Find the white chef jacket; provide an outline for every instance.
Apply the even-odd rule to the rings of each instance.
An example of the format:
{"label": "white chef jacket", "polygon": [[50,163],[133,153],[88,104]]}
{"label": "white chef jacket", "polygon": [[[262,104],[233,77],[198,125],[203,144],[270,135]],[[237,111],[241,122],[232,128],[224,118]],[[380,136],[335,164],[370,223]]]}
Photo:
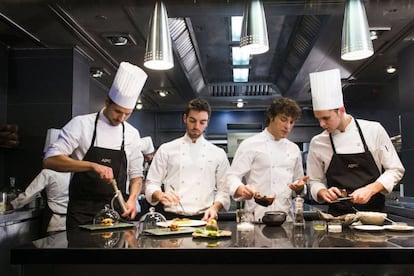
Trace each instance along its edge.
{"label": "white chef jacket", "polygon": [[52,216],[46,232],[61,231],[66,229],[66,216],[61,214],[66,214],[68,201],[68,189],[71,173],[63,173],[48,169],[43,169],[33,180],[25,190],[23,193],[19,194],[17,198],[10,202],[15,210],[23,207],[37,197],[41,191],[45,189],[47,196],[47,204],[54,214]]}
{"label": "white chef jacket", "polygon": [[155,206],[158,202],[152,202],[152,194],[156,191],[160,191],[162,183],[166,192],[171,191],[173,186],[174,190],[180,197],[180,201],[184,208],[184,213],[178,204],[174,205],[164,206],[165,211],[170,212],[187,215],[192,215],[204,213],[215,201],[221,202],[224,209],[228,210],[230,203],[230,198],[228,188],[225,181],[225,174],[230,165],[226,154],[224,150],[207,141],[203,136],[197,139],[196,143],[192,143],[191,139],[186,134],[184,136],[163,144],[159,148],[155,154],[147,175],[145,195],[148,202]]}
{"label": "white chef jacket", "polygon": [[[384,194],[391,192],[396,184],[400,181],[404,174],[405,170],[393,145],[386,131],[381,124],[377,122],[357,119],[369,150],[370,151],[381,174],[376,181],[381,182],[385,189]],[[320,189],[327,188],[326,172],[328,168],[333,155],[333,151],[327,130],[313,137],[310,142],[307,160],[307,173],[310,177],[309,182],[313,199],[317,201],[317,194]],[[343,133],[336,129],[332,134],[333,141],[337,154],[358,153],[364,152],[364,147],[357,128],[354,117]]]}
{"label": "white chef jacket", "polygon": [[[78,161],[83,159],[91,144],[94,129],[94,125],[97,113],[77,116],[73,118],[62,128],[58,140],[54,143],[50,145],[45,155],[45,158],[62,154],[70,156]],[[129,179],[141,176],[143,176],[143,156],[140,150],[140,135],[137,129],[132,126],[128,122],[124,122],[125,128],[125,149],[128,165],[128,175]],[[116,126],[112,126],[104,115],[101,110],[98,121],[96,133],[95,146],[109,149],[120,150],[122,142],[122,124]]]}
{"label": "white chef jacket", "polygon": [[[242,181],[255,187],[256,191],[262,195],[269,196],[275,195],[276,197],[272,205],[267,207],[260,206],[254,202],[254,199],[246,200],[245,207],[248,210],[254,210],[256,221],[261,221],[265,211],[274,210],[285,211],[288,215],[287,220],[291,221],[291,199],[294,192],[287,186],[297,181],[304,176],[301,152],[299,146],[285,138],[276,141],[273,135],[266,129],[261,132],[242,141],[238,147],[230,168],[227,174],[227,179],[230,189],[230,193],[234,198],[234,194],[239,186],[244,184]],[[241,198],[235,198],[236,201]]]}

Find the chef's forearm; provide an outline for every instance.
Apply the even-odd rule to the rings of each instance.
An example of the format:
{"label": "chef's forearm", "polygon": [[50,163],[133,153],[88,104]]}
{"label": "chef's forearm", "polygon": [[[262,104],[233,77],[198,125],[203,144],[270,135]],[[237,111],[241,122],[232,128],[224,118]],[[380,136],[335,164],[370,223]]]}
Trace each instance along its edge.
{"label": "chef's forearm", "polygon": [[142,177],[137,177],[130,180],[129,191],[129,199],[137,200],[138,197],[142,188]]}
{"label": "chef's forearm", "polygon": [[49,157],[43,160],[43,167],[46,168],[61,172],[78,172],[93,171],[95,163],[87,161],[80,160],[76,160],[67,156],[63,155],[59,155],[55,156]]}

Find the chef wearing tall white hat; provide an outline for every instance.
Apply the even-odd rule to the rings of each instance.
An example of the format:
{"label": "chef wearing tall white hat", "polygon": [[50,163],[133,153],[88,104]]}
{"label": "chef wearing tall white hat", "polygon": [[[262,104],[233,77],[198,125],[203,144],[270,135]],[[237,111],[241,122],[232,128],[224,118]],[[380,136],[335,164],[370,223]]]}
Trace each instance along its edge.
{"label": "chef wearing tall white hat", "polygon": [[[346,113],[343,101],[340,73],[339,69],[325,71],[310,73],[310,82],[314,115],[324,131],[311,139],[306,167],[313,199],[320,203],[329,203],[328,212],[336,216],[348,213],[355,213],[353,207],[358,210],[383,211],[386,193],[390,193],[403,176],[405,170],[391,141],[388,134],[381,124],[377,122],[357,119]],[[337,201],[344,197],[349,199]]]}
{"label": "chef wearing tall white hat", "polygon": [[[136,201],[141,189],[143,172],[143,156],[141,152],[136,150],[140,145],[140,132],[126,121],[130,117],[147,78],[146,73],[140,68],[127,62],[121,62],[110,90],[105,100],[105,105],[100,112],[73,117],[63,128],[58,140],[49,147],[44,158],[44,167],[60,171],[74,172],[69,188],[69,201],[66,225],[68,230],[75,228],[82,224],[91,224],[96,214],[108,204],[113,203],[113,208],[124,217],[134,218],[137,214]],[[125,211],[119,205],[117,200],[113,200],[114,192],[112,185],[107,184],[115,180],[126,201]],[[129,192],[126,191],[126,182],[129,178]]]}

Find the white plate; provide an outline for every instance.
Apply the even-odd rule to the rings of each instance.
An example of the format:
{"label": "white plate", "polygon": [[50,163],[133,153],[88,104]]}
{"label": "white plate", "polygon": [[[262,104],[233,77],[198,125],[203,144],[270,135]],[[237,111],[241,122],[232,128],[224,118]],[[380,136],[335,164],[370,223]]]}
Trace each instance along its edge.
{"label": "white plate", "polygon": [[[181,220],[176,223],[180,226],[191,227],[203,226],[207,224],[207,222],[206,221],[198,220]],[[173,220],[169,220],[165,222],[157,222],[156,225],[162,227],[168,227],[171,225],[172,221]]]}
{"label": "white plate", "polygon": [[386,225],[383,227],[387,230],[394,231],[410,231],[414,230],[414,226],[404,225]]}
{"label": "white plate", "polygon": [[385,229],[384,226],[374,225],[357,225],[353,226],[353,227],[358,230],[371,231],[380,231]]}
{"label": "white plate", "polygon": [[180,227],[175,231],[171,231],[170,229],[166,228],[160,228],[144,230],[145,233],[158,236],[171,235],[175,235],[180,234],[193,233],[195,229],[196,228],[188,227]]}

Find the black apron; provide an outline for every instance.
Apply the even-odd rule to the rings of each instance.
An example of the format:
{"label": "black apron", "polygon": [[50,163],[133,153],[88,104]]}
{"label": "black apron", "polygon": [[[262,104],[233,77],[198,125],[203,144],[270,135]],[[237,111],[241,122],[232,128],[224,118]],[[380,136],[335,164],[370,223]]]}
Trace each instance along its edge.
{"label": "black apron", "polygon": [[[350,194],[355,190],[375,181],[380,176],[380,172],[377,167],[372,155],[367,146],[363,135],[357,120],[355,120],[365,151],[363,153],[343,154],[337,154],[335,148],[331,133],[330,135],[330,139],[333,151],[333,156],[329,165],[326,175],[328,187],[337,187],[340,189],[346,189],[347,193]],[[351,213],[356,213],[352,206],[358,210],[373,211],[382,211],[385,204],[385,197],[382,193],[377,193],[365,204],[354,204],[350,201],[344,201],[337,203],[329,204],[328,213],[329,213],[335,216]]]}
{"label": "black apron", "polygon": [[[104,208],[106,204],[110,204],[114,195],[114,191],[111,185],[98,177],[96,173],[92,171],[74,173],[69,186],[69,199],[66,223],[67,230],[76,228],[80,225],[93,223],[93,219],[98,212]],[[97,124],[100,112],[98,112],[96,117],[92,141],[90,147],[82,160],[89,161],[111,167],[119,189],[126,199],[127,161],[124,146],[124,137],[125,127],[122,123],[123,131],[123,136],[121,150],[116,150],[97,147],[94,146],[96,135]],[[115,210],[120,214],[123,212],[116,199],[113,201]],[[112,134],[103,134],[107,136]]]}

